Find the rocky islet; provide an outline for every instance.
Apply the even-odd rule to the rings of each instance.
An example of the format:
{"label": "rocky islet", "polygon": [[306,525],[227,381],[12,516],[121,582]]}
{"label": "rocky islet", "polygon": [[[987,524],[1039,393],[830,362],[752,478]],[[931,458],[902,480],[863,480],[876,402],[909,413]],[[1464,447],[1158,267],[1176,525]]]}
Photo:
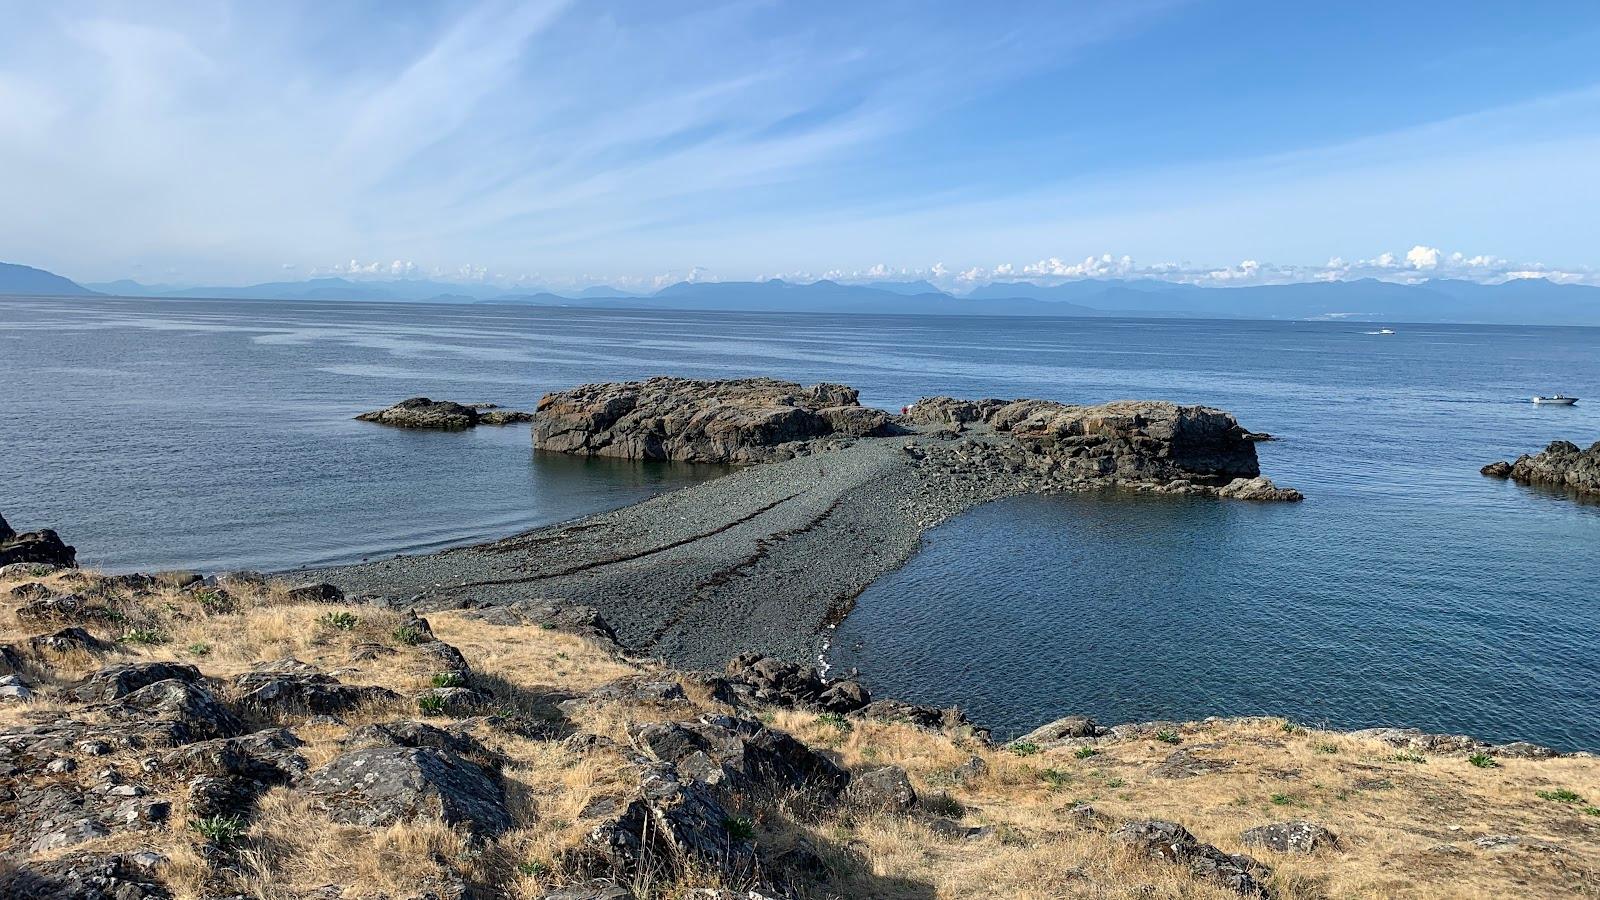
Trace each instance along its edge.
{"label": "rocky islet", "polygon": [[1497,461],[1484,466],[1480,471],[1485,476],[1510,479],[1519,483],[1564,488],[1591,495],[1600,494],[1600,441],[1584,449],[1569,441],[1559,440],[1551,442],[1544,450],[1537,453],[1520,455],[1514,462]]}

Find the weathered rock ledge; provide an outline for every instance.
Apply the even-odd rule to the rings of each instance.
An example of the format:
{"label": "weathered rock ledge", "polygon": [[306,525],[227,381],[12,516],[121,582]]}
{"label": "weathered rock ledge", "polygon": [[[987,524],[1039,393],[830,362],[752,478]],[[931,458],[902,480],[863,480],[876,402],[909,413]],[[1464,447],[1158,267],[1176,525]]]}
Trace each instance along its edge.
{"label": "weathered rock ledge", "polygon": [[1559,440],[1551,443],[1542,451],[1536,454],[1519,456],[1514,462],[1497,461],[1481,468],[1481,474],[1492,477],[1507,478],[1520,483],[1563,487],[1589,493],[1600,493],[1600,441],[1583,450],[1569,441]]}

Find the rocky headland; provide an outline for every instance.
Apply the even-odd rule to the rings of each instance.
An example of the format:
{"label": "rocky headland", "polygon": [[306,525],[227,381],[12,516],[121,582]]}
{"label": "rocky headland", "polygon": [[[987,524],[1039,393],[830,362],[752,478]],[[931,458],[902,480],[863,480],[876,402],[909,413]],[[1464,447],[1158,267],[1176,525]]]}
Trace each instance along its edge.
{"label": "rocky headland", "polygon": [[423,397],[413,397],[387,408],[361,414],[355,417],[359,421],[371,422],[401,428],[453,431],[465,430],[480,425],[502,425],[531,422],[534,414],[523,411],[501,409],[495,404],[468,405],[449,401],[438,401]]}
{"label": "rocky headland", "polygon": [[474,547],[310,572],[355,596],[426,609],[493,606],[538,597],[557,597],[600,610],[629,649],[692,667],[715,667],[736,652],[756,651],[799,662],[816,659],[833,624],[873,580],[899,567],[917,551],[923,531],[978,504],[1020,494],[1117,489],[1219,499],[1298,501],[1302,496],[1261,476],[1255,436],[1224,411],[1159,402],[1125,402],[1090,407],[1035,401],[926,399],[899,416],[860,406],[855,390],[839,385],[804,386],[770,379],[711,381],[660,378],[634,383],[590,385],[546,395],[539,403],[531,436],[540,451],[738,465],[729,474],[637,505]]}
{"label": "rocky headland", "polygon": [[1550,443],[1541,453],[1520,455],[1514,462],[1498,461],[1484,467],[1479,471],[1486,476],[1510,479],[1519,483],[1560,487],[1591,494],[1600,494],[1600,441],[1583,450],[1569,441],[1560,440]]}
{"label": "rocky headland", "polygon": [[854,677],[822,679],[814,668],[750,652],[709,670],[676,669],[626,653],[595,609],[537,600],[428,613],[352,601],[329,582],[285,582],[252,573],[113,575],[30,562],[0,574],[0,897],[51,900],[266,897],[290,900],[769,900],[991,898],[1088,898],[1595,897],[1600,861],[1600,767],[1592,756],[1396,728],[1339,733],[1268,718],[1104,725],[1072,715],[1002,745],[960,712],[880,699]]}

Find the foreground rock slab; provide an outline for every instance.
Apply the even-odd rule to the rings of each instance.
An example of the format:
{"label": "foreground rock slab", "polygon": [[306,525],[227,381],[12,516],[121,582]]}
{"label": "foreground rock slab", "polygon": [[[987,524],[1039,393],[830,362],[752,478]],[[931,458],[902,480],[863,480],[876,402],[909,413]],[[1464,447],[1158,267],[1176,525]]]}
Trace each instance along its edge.
{"label": "foreground rock slab", "polygon": [[449,751],[428,747],[381,747],[348,752],[310,775],[303,791],[318,798],[335,819],[368,826],[389,825],[422,817],[436,817],[448,824],[464,826],[478,834],[497,834],[512,826],[502,790],[477,765]]}

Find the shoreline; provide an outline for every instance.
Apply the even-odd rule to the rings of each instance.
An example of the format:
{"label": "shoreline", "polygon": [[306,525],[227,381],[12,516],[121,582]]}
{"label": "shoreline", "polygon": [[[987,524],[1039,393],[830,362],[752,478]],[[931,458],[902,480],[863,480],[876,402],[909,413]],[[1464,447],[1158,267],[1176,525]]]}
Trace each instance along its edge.
{"label": "shoreline", "polygon": [[[833,442],[794,458],[737,469],[709,481],[680,488],[632,505],[476,545],[349,565],[295,570],[294,576],[333,582],[355,600],[432,610],[539,599],[593,607],[611,622],[628,651],[692,668],[718,668],[738,652],[755,651],[799,662],[814,662],[825,648],[827,634],[871,582],[900,568],[918,552],[925,531],[978,505],[1014,495],[1072,489],[1020,473],[965,471],[935,459],[953,444],[949,431],[924,427],[902,435]],[[961,443],[1000,444],[985,428],[968,428]]]}

